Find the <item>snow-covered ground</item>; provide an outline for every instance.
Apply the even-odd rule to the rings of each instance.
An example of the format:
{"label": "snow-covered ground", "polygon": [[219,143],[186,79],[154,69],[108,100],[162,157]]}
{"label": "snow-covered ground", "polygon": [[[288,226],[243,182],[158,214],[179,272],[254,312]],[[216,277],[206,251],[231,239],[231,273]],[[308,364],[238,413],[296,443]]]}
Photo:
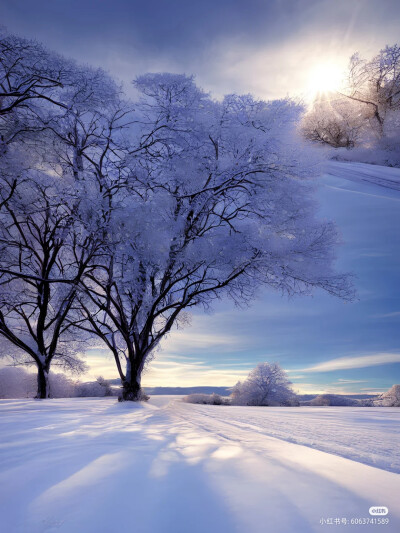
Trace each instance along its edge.
{"label": "snow-covered ground", "polygon": [[[0,400],[1,461],[0,466],[0,503],[1,531],[9,533],[69,532],[80,533],[111,533],[121,531],[161,533],[257,533],[345,531],[400,531],[400,475],[381,468],[399,468],[394,456],[398,450],[400,410],[365,408],[264,408],[201,406],[182,403],[179,398],[155,397],[146,405],[118,404],[115,399]],[[390,523],[386,525],[350,525],[351,519],[370,518],[369,507],[377,505],[388,507]],[[321,525],[321,519],[340,519],[340,525]],[[314,448],[293,443],[288,440],[310,444],[314,440]],[[358,461],[374,462],[380,469]]]}
{"label": "snow-covered ground", "polygon": [[[396,533],[400,532],[400,408],[307,407],[297,408],[259,408],[184,404],[179,398],[155,396],[145,405],[119,404],[112,398],[48,400],[0,400],[0,533],[112,533],[116,532],[153,533],[287,533],[377,531]],[[321,180],[320,197],[323,208],[341,206],[341,215],[353,216],[355,202],[362,214],[369,211],[371,205],[385,213],[385,224],[395,224],[399,198],[400,170],[359,164],[331,163],[328,174]],[[374,518],[369,515],[370,506],[389,507],[389,524],[356,525],[350,522]],[[358,243],[363,237],[351,218],[346,239]],[[396,243],[385,243],[385,252],[397,257]],[[368,225],[368,240],[373,229]]]}
{"label": "snow-covered ground", "polygon": [[330,161],[328,166],[327,173],[332,176],[345,179],[356,182],[365,182],[389,189],[400,191],[400,169],[398,168],[387,167],[378,165],[373,165],[362,163],[349,163],[333,161]]}
{"label": "snow-covered ground", "polygon": [[211,410],[202,405],[193,405],[192,417],[195,412],[196,419],[202,419],[202,425],[211,431],[218,431],[222,436],[224,427],[227,423],[230,432],[233,426],[242,432],[247,431],[251,434],[270,436],[338,455],[389,471],[400,473],[400,408],[321,407],[302,407],[285,409],[282,417],[282,408],[271,408],[224,406]]}

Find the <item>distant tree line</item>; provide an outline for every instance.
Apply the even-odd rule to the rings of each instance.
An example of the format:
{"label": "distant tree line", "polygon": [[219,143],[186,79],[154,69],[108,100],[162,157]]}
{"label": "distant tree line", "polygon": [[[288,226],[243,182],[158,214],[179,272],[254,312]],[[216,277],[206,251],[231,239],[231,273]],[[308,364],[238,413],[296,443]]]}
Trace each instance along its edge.
{"label": "distant tree line", "polygon": [[[296,394],[286,372],[276,363],[259,363],[249,374],[245,380],[240,381],[223,395],[214,392],[210,394],[200,393],[192,393],[183,397],[183,401],[187,403],[210,405],[265,406],[282,406],[286,407],[305,406],[354,406],[369,407],[400,407],[400,385],[393,385],[387,392],[369,398],[359,399],[343,394],[320,394],[308,400],[303,400],[301,396]],[[112,386],[112,381],[107,380],[100,376],[96,380],[88,382],[81,382],[64,374],[51,372],[49,376],[52,398],[92,397],[101,397],[118,396],[121,387]],[[35,394],[36,388],[35,374],[22,368],[9,366],[0,369],[0,399],[7,398],[30,398]],[[179,394],[178,391],[169,392],[164,390],[161,394]]]}
{"label": "distant tree line", "polygon": [[[63,373],[50,372],[49,376],[52,398],[91,397],[100,397],[117,396],[119,391],[117,387],[113,388],[107,380],[100,376],[96,380],[87,382],[81,382],[75,379],[68,377]],[[20,367],[8,366],[0,369],[0,399],[7,398],[32,398],[35,394],[37,390],[36,375]]]}
{"label": "distant tree line", "polygon": [[188,395],[183,398],[183,402],[196,404],[215,405],[258,406],[274,406],[293,407],[302,405],[317,406],[349,406],[372,407],[400,407],[400,385],[394,385],[388,391],[373,398],[359,400],[347,395],[333,394],[320,394],[308,401],[302,401],[294,391],[287,374],[278,363],[266,363],[260,363],[252,370],[244,381],[239,381],[233,388],[229,397],[224,397],[217,394],[201,394],[197,393]]}

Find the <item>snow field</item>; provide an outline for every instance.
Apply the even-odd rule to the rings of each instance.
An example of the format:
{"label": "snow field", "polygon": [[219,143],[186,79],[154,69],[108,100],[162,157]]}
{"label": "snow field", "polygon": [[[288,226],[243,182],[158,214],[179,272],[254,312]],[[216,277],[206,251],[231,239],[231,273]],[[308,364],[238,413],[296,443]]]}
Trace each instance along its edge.
{"label": "snow field", "polygon": [[[361,531],[376,530],[394,533],[400,529],[398,502],[400,483],[398,474],[272,437],[265,433],[267,419],[276,423],[278,409],[210,406],[197,406],[182,403],[179,398],[156,397],[145,405],[118,404],[114,398],[43,400],[1,400],[0,405],[1,418],[0,509],[3,530],[9,533],[47,533],[51,532],[106,533],[123,530],[147,533],[299,532],[303,533],[325,531],[328,526],[320,525],[321,518],[368,517],[368,509],[373,505],[386,505],[389,509],[390,524],[383,526],[335,526],[334,531]],[[291,435],[301,434],[300,425],[294,425],[294,417],[305,420],[309,430],[320,425],[324,415],[322,408],[280,408],[280,419]],[[368,411],[378,439],[386,424],[396,424],[388,419],[381,425],[374,410],[364,408],[364,423],[368,424]],[[328,408],[334,412],[336,435],[347,430],[345,408]],[[318,413],[307,420],[307,412]],[[247,425],[240,425],[247,413]],[[327,440],[333,431],[326,431]]]}

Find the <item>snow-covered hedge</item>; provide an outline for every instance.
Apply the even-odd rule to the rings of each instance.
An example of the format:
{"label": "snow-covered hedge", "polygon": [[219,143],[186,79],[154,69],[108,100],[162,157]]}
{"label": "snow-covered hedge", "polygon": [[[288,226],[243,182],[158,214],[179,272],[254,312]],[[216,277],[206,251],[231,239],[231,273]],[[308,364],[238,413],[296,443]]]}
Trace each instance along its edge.
{"label": "snow-covered hedge", "polygon": [[214,405],[227,405],[230,403],[229,399],[221,397],[221,396],[215,393],[210,394],[195,393],[186,396],[181,400],[187,403],[203,404]]}
{"label": "snow-covered hedge", "polygon": [[354,399],[340,395],[330,394],[323,394],[317,396],[309,402],[309,405],[316,406],[355,406],[360,404]]}
{"label": "snow-covered hedge", "polygon": [[34,397],[36,393],[36,378],[34,374],[28,372],[22,368],[12,367],[5,367],[0,369],[0,398],[25,398]]}
{"label": "snow-covered hedge", "polygon": [[[94,382],[83,383],[74,381],[61,373],[50,373],[49,377],[51,397],[56,398],[85,397],[101,397],[114,395],[109,383],[104,378],[100,377]],[[37,389],[36,375],[22,368],[14,367],[5,367],[0,369],[0,398],[34,398]]]}

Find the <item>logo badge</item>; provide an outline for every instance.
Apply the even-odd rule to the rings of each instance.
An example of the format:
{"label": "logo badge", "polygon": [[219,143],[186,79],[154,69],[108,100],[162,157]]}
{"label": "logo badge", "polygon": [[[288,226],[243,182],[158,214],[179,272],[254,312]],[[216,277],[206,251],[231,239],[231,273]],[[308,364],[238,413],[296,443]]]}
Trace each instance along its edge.
{"label": "logo badge", "polygon": [[388,514],[388,508],[384,506],[374,506],[369,508],[369,514],[373,516],[378,516],[376,515],[383,516]]}

